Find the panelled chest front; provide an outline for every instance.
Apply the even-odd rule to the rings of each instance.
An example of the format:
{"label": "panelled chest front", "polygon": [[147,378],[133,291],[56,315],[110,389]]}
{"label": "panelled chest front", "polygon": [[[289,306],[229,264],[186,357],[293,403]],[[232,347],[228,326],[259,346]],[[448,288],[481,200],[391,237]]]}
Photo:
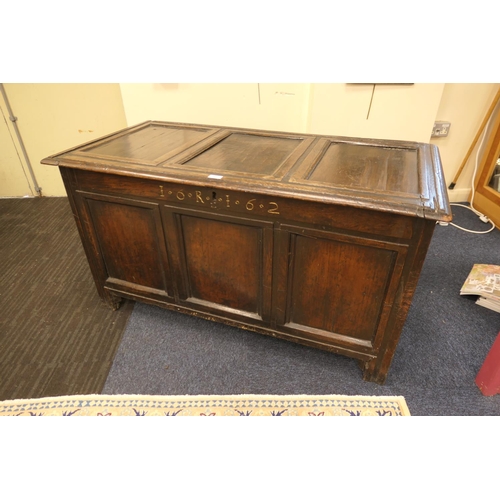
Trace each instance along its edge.
{"label": "panelled chest front", "polygon": [[147,122],[45,159],[42,163],[59,166],[98,291],[105,302],[115,309],[123,297],[162,306],[360,359],[364,379],[384,383],[407,314],[436,221],[450,219],[450,211],[437,147],[426,144],[279,133],[161,122]]}

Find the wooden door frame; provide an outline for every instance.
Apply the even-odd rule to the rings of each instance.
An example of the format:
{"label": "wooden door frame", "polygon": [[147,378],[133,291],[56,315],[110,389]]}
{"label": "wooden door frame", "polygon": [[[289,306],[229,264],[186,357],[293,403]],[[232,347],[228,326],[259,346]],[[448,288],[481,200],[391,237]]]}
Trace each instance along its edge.
{"label": "wooden door frame", "polygon": [[496,191],[490,187],[488,185],[493,173],[497,161],[500,155],[500,111],[499,109],[494,117],[493,127],[485,148],[485,153],[478,168],[478,174],[474,182],[475,191],[473,201],[472,199],[472,192],[468,200],[472,202],[475,209],[483,213],[493,221],[497,227],[500,227],[500,192]]}

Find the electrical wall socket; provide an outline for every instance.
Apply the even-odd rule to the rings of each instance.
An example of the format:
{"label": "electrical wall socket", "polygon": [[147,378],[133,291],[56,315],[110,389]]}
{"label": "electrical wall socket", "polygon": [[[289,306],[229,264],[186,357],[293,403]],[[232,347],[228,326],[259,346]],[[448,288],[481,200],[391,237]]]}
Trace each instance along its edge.
{"label": "electrical wall socket", "polygon": [[444,122],[439,121],[435,122],[433,127],[431,137],[444,137],[448,136],[449,130],[451,126],[451,122]]}

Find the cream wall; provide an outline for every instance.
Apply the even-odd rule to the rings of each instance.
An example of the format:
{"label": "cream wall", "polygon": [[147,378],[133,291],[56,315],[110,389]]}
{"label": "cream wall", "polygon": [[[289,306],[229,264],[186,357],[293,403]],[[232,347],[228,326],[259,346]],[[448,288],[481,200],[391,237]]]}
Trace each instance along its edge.
{"label": "cream wall", "polygon": [[304,133],[306,129],[310,84],[244,84],[180,84],[120,84],[127,122],[129,126],[148,120],[162,120],[166,121],[264,129]]}
{"label": "cream wall", "polygon": [[[448,136],[443,138],[435,138],[429,141],[439,147],[446,180],[448,185],[452,182],[470,147],[497,91],[500,87],[498,83],[470,84],[453,83],[446,84],[436,117],[436,121],[451,121],[451,128]],[[453,190],[449,190],[450,201],[466,201],[471,191],[471,183],[477,151],[481,141],[479,139]],[[479,164],[481,159],[480,151]]]}
{"label": "cream wall", "polygon": [[388,85],[328,84],[314,84],[311,89],[308,122],[308,132],[316,134],[327,134],[352,137],[405,140],[428,143],[445,84],[419,84],[410,85]]}
{"label": "cream wall", "polygon": [[121,84],[122,97],[128,124],[132,125],[148,120],[164,120],[168,121],[244,127],[304,133],[326,134],[357,137],[411,140],[428,142],[443,90],[445,84],[385,85],[377,85],[373,93],[373,85],[327,84]]}
{"label": "cream wall", "polygon": [[[3,84],[14,115],[18,118],[17,123],[35,175],[44,196],[65,196],[66,193],[57,167],[40,164],[40,160],[47,156],[80,144],[122,128],[127,127],[119,84]],[[0,181],[8,182],[13,177],[19,178],[20,161],[1,161],[0,166]],[[17,188],[13,185],[2,189],[0,196],[10,196],[6,191],[18,193]],[[3,115],[8,116],[4,101],[0,101]],[[21,158],[19,145],[15,139],[13,144]],[[8,127],[12,130],[12,123],[8,120]],[[16,197],[21,194],[9,194]],[[1,137],[3,143],[4,131]]]}

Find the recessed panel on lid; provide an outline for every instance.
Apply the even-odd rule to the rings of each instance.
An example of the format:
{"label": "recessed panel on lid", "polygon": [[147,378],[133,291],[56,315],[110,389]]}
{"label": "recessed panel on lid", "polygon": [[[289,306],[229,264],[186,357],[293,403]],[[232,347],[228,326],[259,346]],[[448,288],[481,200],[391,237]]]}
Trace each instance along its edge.
{"label": "recessed panel on lid", "polygon": [[294,139],[263,136],[239,133],[233,133],[207,150],[188,161],[184,164],[211,169],[213,171],[232,171],[266,175],[271,175],[301,143],[301,139]]}
{"label": "recessed panel on lid", "polygon": [[417,162],[417,151],[412,149],[383,148],[374,146],[336,143],[332,143],[308,176],[308,180],[338,186],[358,188],[379,191],[398,192],[412,194],[419,194],[419,188]]}
{"label": "recessed panel on lid", "polygon": [[168,127],[155,124],[150,125],[125,135],[116,138],[103,144],[90,147],[84,150],[87,153],[93,153],[99,155],[129,159],[135,159],[139,161],[153,161],[178,148],[193,141],[202,139],[206,134],[208,130],[187,128]]}

